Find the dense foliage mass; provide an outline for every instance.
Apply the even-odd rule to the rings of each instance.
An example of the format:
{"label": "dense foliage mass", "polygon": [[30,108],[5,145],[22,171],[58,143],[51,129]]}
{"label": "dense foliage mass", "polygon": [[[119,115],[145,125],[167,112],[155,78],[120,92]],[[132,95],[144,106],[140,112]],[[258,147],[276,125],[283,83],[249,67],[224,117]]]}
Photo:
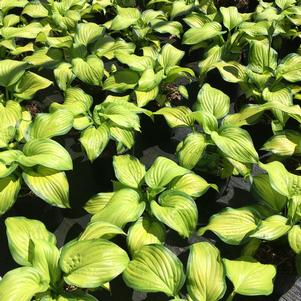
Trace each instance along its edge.
{"label": "dense foliage mass", "polygon": [[[19,267],[6,272],[0,281],[0,301],[100,301],[99,292],[111,289],[110,282],[118,276],[122,279],[122,285],[139,292],[162,293],[167,301],[210,301],[240,299],[235,295],[254,296],[273,294],[275,276],[284,260],[290,264],[290,274],[301,275],[301,131],[301,109],[298,103],[301,99],[301,0],[252,1],[188,0],[0,0],[0,213],[5,221],[7,242],[12,257]],[[10,214],[15,202],[20,203],[25,195],[33,195],[62,211],[72,210],[67,176],[75,162],[60,138],[72,136],[92,165],[105,154],[111,156],[115,175],[112,188],[84,200],[84,209],[92,218],[79,235],[59,246],[55,235],[39,220]],[[155,136],[181,129],[181,137],[174,148],[174,156],[159,155],[149,164],[143,163],[136,138],[147,140],[143,124],[157,124]],[[239,178],[249,184],[252,201],[241,200],[240,205],[230,204],[210,211],[207,219],[201,214],[205,207],[201,198],[211,192],[209,202],[215,202],[216,195],[221,196],[232,178]],[[167,242],[169,235],[180,238],[187,256],[178,256]],[[55,90],[61,97],[44,101]],[[276,248],[287,250],[283,258],[277,256]],[[228,246],[236,250],[231,256],[223,251]],[[276,261],[264,252],[267,248],[271,249]],[[80,189],[85,189],[85,180],[82,176]]]}

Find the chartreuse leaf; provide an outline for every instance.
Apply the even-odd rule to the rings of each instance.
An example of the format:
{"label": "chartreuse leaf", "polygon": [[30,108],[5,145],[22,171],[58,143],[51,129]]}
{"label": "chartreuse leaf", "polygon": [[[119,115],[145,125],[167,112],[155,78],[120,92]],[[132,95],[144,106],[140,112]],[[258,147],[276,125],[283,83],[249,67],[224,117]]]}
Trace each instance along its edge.
{"label": "chartreuse leaf", "polygon": [[292,249],[296,254],[300,254],[301,252],[301,229],[300,225],[294,225],[288,233],[288,238],[289,244]]}
{"label": "chartreuse leaf", "polygon": [[141,217],[130,227],[128,231],[127,242],[128,247],[130,251],[133,255],[141,249],[145,245],[155,244],[159,244],[165,241],[166,232],[164,225],[157,221],[153,219],[146,217]]}
{"label": "chartreuse leaf", "polygon": [[298,176],[294,174],[288,172],[285,167],[281,162],[275,161],[267,164],[260,163],[260,167],[265,170],[267,171],[272,188],[276,190],[279,193],[285,196],[290,197],[301,195],[301,176]]}
{"label": "chartreuse leaf", "polygon": [[286,217],[279,215],[274,215],[267,218],[260,223],[255,233],[251,234],[250,237],[253,237],[258,238],[264,240],[274,240],[282,236],[287,233],[290,229],[292,227],[288,224],[288,220]]}
{"label": "chartreuse leaf", "polygon": [[107,125],[105,123],[96,128],[93,126],[86,129],[82,132],[80,139],[79,139],[81,144],[85,150],[90,161],[93,162],[103,151],[107,145],[110,139],[110,131]]}
{"label": "chartreuse leaf", "polygon": [[40,239],[31,238],[29,245],[29,260],[34,268],[36,268],[40,273],[42,277],[45,281],[50,282],[54,285],[57,285],[61,278],[61,271],[58,264],[60,255],[60,251],[58,249],[54,244],[44,240]]}
{"label": "chartreuse leaf", "polygon": [[34,18],[43,18],[48,16],[48,11],[43,5],[40,1],[36,1],[38,2],[27,3],[22,12],[22,14],[26,14],[31,17]]}
{"label": "chartreuse leaf", "polygon": [[166,74],[167,72],[168,74],[169,69],[174,66],[175,66],[180,62],[186,52],[179,50],[170,44],[168,43],[163,46],[160,54],[158,60],[159,64],[164,68]]}
{"label": "chartreuse leaf", "polygon": [[233,6],[229,6],[231,7],[221,7],[220,10],[223,17],[223,23],[226,28],[230,31],[241,23],[242,23],[243,19],[239,12],[238,11],[237,7]]}
{"label": "chartreuse leaf", "polygon": [[5,107],[1,102],[0,107],[0,117],[1,121],[0,125],[0,129],[7,128],[11,126],[16,128],[17,123],[22,117],[22,109],[19,103],[15,101],[10,100],[6,102]]}
{"label": "chartreuse leaf", "polygon": [[189,296],[195,301],[220,300],[223,296],[226,290],[226,283],[224,277],[224,269],[222,261],[220,255],[219,250],[213,245],[207,242],[199,242],[191,246],[188,260],[187,269],[187,287]]}
{"label": "chartreuse leaf", "polygon": [[102,239],[93,239],[89,240],[73,241],[67,244],[62,249],[59,264],[64,274],[64,280],[68,284],[83,288],[95,288],[105,283],[110,281],[122,273],[127,266],[129,261],[127,253],[115,244],[109,241]]}
{"label": "chartreuse leaf", "polygon": [[118,6],[117,7],[117,16],[112,20],[110,28],[112,30],[119,31],[127,28],[133,24],[137,22],[137,21],[140,17],[140,11],[136,8],[126,7],[126,8]]}
{"label": "chartreuse leaf", "polygon": [[214,115],[208,112],[204,111],[197,111],[192,113],[191,114],[190,116],[195,119],[194,120],[198,122],[200,126],[202,126],[205,133],[209,135],[213,132],[217,131],[218,129],[218,121]]}
{"label": "chartreuse leaf", "polygon": [[23,301],[30,301],[38,293],[46,291],[48,288],[48,283],[44,281],[39,271],[34,268],[30,267],[22,267],[10,271],[4,275],[3,279],[0,282],[0,297],[1,301],[10,301],[14,300]]}
{"label": "chartreuse leaf", "polygon": [[165,118],[168,124],[171,128],[181,126],[191,126],[194,124],[194,120],[190,116],[191,110],[187,107],[181,106],[177,106],[179,107],[170,108],[172,107],[166,107],[161,109],[154,113],[154,114],[159,115],[163,115]]}
{"label": "chartreuse leaf", "polygon": [[271,49],[267,40],[260,41],[256,41],[256,40],[251,42],[249,58],[249,63],[248,68],[249,68],[254,72],[261,74],[263,74],[266,70],[266,68],[276,69],[277,67],[277,53],[272,47]]}
{"label": "chartreuse leaf", "polygon": [[218,133],[214,131],[211,133],[211,137],[214,142],[223,153],[224,155],[242,163],[257,163],[259,159],[258,155],[255,149],[253,144],[252,139],[247,131],[243,129],[236,127],[223,127]]}
{"label": "chartreuse leaf", "polygon": [[151,201],[151,204],[150,204],[152,212],[157,219],[179,233],[182,237],[189,237],[196,227],[198,218],[198,213],[196,205],[193,199],[186,194],[182,192],[173,190],[168,190],[160,195],[159,200],[159,204],[155,201]]}
{"label": "chartreuse leaf", "polygon": [[69,185],[65,173],[61,172],[41,166],[40,166],[35,169],[37,170],[29,169],[25,169],[22,175],[25,182],[29,187],[37,196],[45,201],[50,204],[61,208],[65,208],[70,207],[69,202]]}
{"label": "chartreuse leaf", "polygon": [[215,190],[219,190],[215,184],[210,184],[206,182],[203,178],[193,173],[189,173],[184,175],[179,178],[174,179],[171,183],[170,188],[172,190],[180,191],[190,196],[195,197],[199,197],[204,194],[205,194],[207,190],[211,187],[215,189]]}
{"label": "chartreuse leaf", "polygon": [[68,63],[63,62],[56,67],[53,72],[55,77],[56,82],[60,89],[64,91],[66,91],[75,77],[74,73],[72,71],[72,65]]}
{"label": "chartreuse leaf", "polygon": [[223,33],[222,31],[222,27],[219,23],[214,21],[215,22],[211,22],[205,23],[202,27],[192,28],[188,29],[184,34],[183,37],[182,44],[190,45],[194,45],[206,40],[214,38]]}
{"label": "chartreuse leaf", "polygon": [[198,133],[190,133],[182,142],[181,141],[177,147],[177,155],[179,160],[179,164],[184,167],[188,169],[190,169],[194,168],[202,156],[204,152],[207,145],[205,135]]}
{"label": "chartreuse leaf", "polygon": [[27,100],[32,99],[35,93],[40,90],[44,89],[48,87],[52,84],[52,82],[46,78],[43,77],[31,72],[26,72],[22,77],[20,81],[15,85],[14,90],[14,95],[18,98]]}
{"label": "chartreuse leaf", "polygon": [[43,31],[44,28],[43,25],[38,22],[33,22],[21,27],[2,27],[2,29],[0,29],[0,34],[6,39],[18,38],[29,39],[35,39],[38,35],[39,33]]}
{"label": "chartreuse leaf", "polygon": [[170,296],[177,296],[185,281],[185,276],[182,263],[170,250],[160,244],[145,245],[134,257],[126,269],[123,274],[123,278],[127,286],[128,286],[138,291],[145,292],[162,292]]}
{"label": "chartreuse leaf", "polygon": [[121,51],[116,51],[115,54],[116,58],[122,63],[128,65],[131,69],[135,71],[142,72],[148,68],[153,68],[154,63],[152,58],[147,56],[138,56],[134,54],[130,54],[120,50]]}
{"label": "chartreuse leaf", "polygon": [[88,201],[84,207],[86,211],[93,215],[104,208],[108,203],[114,194],[114,192],[105,192],[103,193],[99,193],[97,194]]}
{"label": "chartreuse leaf", "polygon": [[134,130],[121,128],[117,126],[110,126],[110,133],[113,139],[118,143],[117,148],[118,153],[119,151],[119,145],[126,148],[127,149],[131,149],[133,146],[135,141],[134,140],[134,132],[132,131]]}
{"label": "chartreuse leaf", "polygon": [[31,125],[29,131],[29,135],[31,139],[44,138],[51,138],[55,136],[59,136],[63,135],[67,133],[71,130],[73,123],[73,119],[74,121],[73,115],[70,111],[62,109],[49,113],[43,113],[39,114],[35,117],[34,121]]}
{"label": "chartreuse leaf", "polygon": [[66,109],[72,112],[74,116],[85,114],[88,112],[93,102],[92,97],[84,92],[83,89],[71,87],[73,88],[68,88],[65,92],[65,99],[63,104],[53,103],[52,104],[50,108],[52,112],[53,111],[62,108]]}
{"label": "chartreuse leaf", "polygon": [[216,60],[214,65],[219,71],[224,80],[233,83],[239,83],[244,81],[246,77],[247,73],[247,68],[239,63],[234,61],[230,62],[225,62],[220,60]]}
{"label": "chartreuse leaf", "polygon": [[259,174],[261,175],[254,176],[251,188],[251,192],[253,196],[257,199],[264,202],[267,205],[273,209],[277,212],[279,212],[284,208],[287,203],[288,199],[283,195],[278,192],[274,189],[273,189],[269,180],[269,176],[266,174]]}
{"label": "chartreuse leaf", "polygon": [[254,262],[242,260],[233,260],[223,259],[226,271],[226,276],[230,279],[234,286],[234,292],[239,294],[249,296],[266,295],[270,295],[273,291],[273,280],[276,274],[276,269],[273,265],[267,264],[262,264],[258,262]]}
{"label": "chartreuse leaf", "polygon": [[95,40],[101,36],[104,28],[95,23],[89,22],[87,23],[81,23],[77,25],[76,33],[74,37],[74,43],[77,45],[82,45],[86,46],[89,44],[94,42]]}
{"label": "chartreuse leaf", "polygon": [[110,239],[116,235],[119,234],[125,234],[122,229],[117,226],[113,224],[101,221],[96,221],[98,222],[90,222],[87,226],[82,234],[80,235],[79,240],[86,240],[102,238],[105,239]]}
{"label": "chartreuse leaf", "polygon": [[104,66],[102,60],[101,60],[95,55],[89,55],[85,60],[81,58],[74,58],[72,61],[72,65],[74,74],[82,81],[87,84],[99,86],[101,83],[104,71]]}
{"label": "chartreuse leaf", "polygon": [[289,7],[295,4],[296,2],[296,0],[275,0],[276,5],[283,10],[284,10]]}
{"label": "chartreuse leaf", "polygon": [[218,119],[222,118],[226,115],[228,114],[230,107],[230,98],[220,90],[213,88],[208,84],[204,84],[202,88],[199,92],[197,97],[197,101],[195,105],[195,110],[199,111],[198,110],[207,112],[212,114]]}
{"label": "chartreuse leaf", "polygon": [[39,139],[34,139],[29,141],[24,145],[23,150],[24,155],[20,155],[17,160],[22,165],[28,167],[39,165],[58,170],[71,170],[73,165],[72,164],[72,160],[68,152],[58,143],[50,139],[41,138]]}
{"label": "chartreuse leaf", "polygon": [[65,292],[60,295],[56,297],[53,297],[49,295],[45,296],[44,295],[40,301],[100,301],[93,296],[86,293],[82,291],[78,291],[71,293],[67,293]]}
{"label": "chartreuse leaf", "polygon": [[272,152],[273,153],[277,155],[286,156],[291,156],[294,154],[301,154],[301,133],[298,132],[293,130],[287,130],[280,132],[273,136],[266,142],[262,148],[263,150]]}
{"label": "chartreuse leaf", "polygon": [[11,9],[15,7],[21,7],[21,8],[25,6],[28,2],[28,0],[2,0],[0,4],[0,9],[5,13],[6,13]]}
{"label": "chartreuse leaf", "polygon": [[286,80],[290,82],[297,82],[300,80],[301,74],[301,56],[295,53],[291,53],[283,59],[281,63],[276,70],[276,76],[280,78],[282,77]]}
{"label": "chartreuse leaf", "polygon": [[158,157],[153,164],[146,173],[145,177],[145,181],[148,186],[152,188],[158,188],[166,186],[171,180],[178,176],[180,176],[190,172],[189,170],[179,166],[173,161],[167,158],[163,157]]}
{"label": "chartreuse leaf", "polygon": [[140,78],[138,73],[129,69],[128,70],[124,70],[118,71],[114,73],[104,81],[103,85],[103,89],[118,93],[121,93],[133,88],[138,84],[139,78]]}
{"label": "chartreuse leaf", "polygon": [[122,228],[125,225],[129,222],[136,221],[140,217],[143,212],[145,208],[145,202],[142,202],[138,193],[135,190],[126,188],[116,191],[105,207],[99,211],[92,217],[92,221],[105,221],[116,225]]}
{"label": "chartreuse leaf", "polygon": [[10,217],[5,220],[7,237],[8,237],[8,243],[11,254],[15,261],[19,264],[25,266],[30,266],[31,264],[29,254],[29,247],[31,239],[40,239],[53,245],[56,243],[56,239],[54,235],[47,230],[43,223],[37,220],[33,220],[22,217]]}
{"label": "chartreuse leaf", "polygon": [[209,230],[213,232],[223,241],[229,244],[236,245],[240,244],[244,239],[246,237],[255,231],[258,223],[258,219],[255,215],[250,209],[246,207],[236,209],[228,208],[216,214],[211,217],[208,225],[199,229],[198,234],[202,235]]}
{"label": "chartreuse leaf", "polygon": [[113,165],[115,173],[116,178],[123,184],[132,188],[138,188],[145,174],[145,166],[136,158],[132,156],[128,155],[124,155],[120,156],[114,156],[113,161]]}
{"label": "chartreuse leaf", "polygon": [[21,78],[25,71],[28,65],[26,62],[17,61],[8,59],[4,60],[0,60],[0,86],[5,87],[6,87],[10,86],[14,84]]}
{"label": "chartreuse leaf", "polygon": [[21,183],[20,179],[13,175],[9,175],[9,176],[2,178],[0,178],[0,215],[4,214],[8,209],[9,210],[16,200],[19,192],[21,188]]}
{"label": "chartreuse leaf", "polygon": [[[292,196],[288,203],[287,214],[288,219],[289,217],[290,223],[294,224],[298,223],[301,219],[301,195],[294,195],[296,196]],[[298,186],[298,189],[300,189],[300,186]]]}

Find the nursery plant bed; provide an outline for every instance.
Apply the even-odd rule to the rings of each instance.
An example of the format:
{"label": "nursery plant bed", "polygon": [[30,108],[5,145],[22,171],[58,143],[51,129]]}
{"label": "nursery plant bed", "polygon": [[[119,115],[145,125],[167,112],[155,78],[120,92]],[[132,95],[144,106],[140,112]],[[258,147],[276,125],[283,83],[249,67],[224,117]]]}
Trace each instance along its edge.
{"label": "nursery plant bed", "polygon": [[237,301],[300,300],[301,250],[301,44],[301,0],[254,1],[244,0],[145,0],[0,0],[0,301]]}

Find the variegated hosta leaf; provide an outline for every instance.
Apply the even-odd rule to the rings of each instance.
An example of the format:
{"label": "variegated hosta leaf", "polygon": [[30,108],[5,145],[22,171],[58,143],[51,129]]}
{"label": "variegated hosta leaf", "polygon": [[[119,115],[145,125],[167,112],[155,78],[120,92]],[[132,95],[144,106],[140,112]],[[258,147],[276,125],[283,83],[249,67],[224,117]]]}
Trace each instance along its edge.
{"label": "variegated hosta leaf", "polygon": [[112,20],[111,24],[110,29],[113,30],[117,31],[125,29],[132,25],[136,23],[140,17],[140,11],[136,8],[127,7],[123,7],[117,6],[117,16]]}
{"label": "variegated hosta leaf", "polygon": [[220,255],[219,250],[213,245],[207,242],[202,242],[194,244],[190,247],[190,250],[187,267],[187,287],[189,295],[192,299],[194,301],[220,300],[223,296],[226,290],[226,283],[224,277],[224,269],[222,261]]}
{"label": "variegated hosta leaf", "polygon": [[0,282],[0,297],[1,301],[10,301],[14,300],[23,301],[31,301],[34,296],[38,293],[46,291],[48,288],[48,283],[44,281],[38,270],[34,268],[30,267],[22,267],[10,271],[4,275],[3,279]]}
{"label": "variegated hosta leaf", "polygon": [[285,167],[281,162],[276,161],[266,164],[264,164],[260,163],[260,167],[265,170],[266,170],[269,176],[270,183],[273,189],[274,189],[279,193],[285,196],[290,197],[301,195],[301,176],[296,175],[288,172]]}
{"label": "variegated hosta leaf", "polygon": [[136,158],[132,156],[128,155],[123,155],[121,156],[114,156],[113,160],[113,164],[116,178],[123,184],[132,188],[138,188],[145,174],[145,166]]}
{"label": "variegated hosta leaf", "polygon": [[229,6],[231,7],[222,7],[220,8],[221,14],[222,12],[224,26],[230,31],[241,23],[242,23],[243,19],[239,12],[238,11],[237,7],[233,6]]}
{"label": "variegated hosta leaf", "polygon": [[184,33],[182,43],[188,45],[194,45],[206,40],[214,38],[223,33],[221,30],[222,30],[222,26],[217,22],[208,22],[210,23],[206,23],[201,27],[195,28],[191,28]]}
{"label": "variegated hosta leaf", "polygon": [[152,188],[158,188],[166,186],[171,180],[178,176],[180,176],[190,172],[189,170],[179,166],[173,161],[164,157],[158,157],[146,173],[145,177],[145,181],[148,186]]}
{"label": "variegated hosta leaf", "polygon": [[73,115],[70,111],[62,109],[57,110],[51,113],[44,113],[38,114],[34,121],[31,125],[29,131],[29,136],[31,139],[44,138],[51,138],[55,136],[59,136],[63,135],[67,133],[71,130],[73,123]]}
{"label": "variegated hosta leaf", "polygon": [[99,86],[101,83],[103,75],[104,70],[104,66],[102,60],[101,60],[95,55],[91,55],[87,57],[86,61],[81,58],[76,58],[72,60],[73,71],[80,80],[87,84]]}
{"label": "variegated hosta leaf", "polygon": [[31,260],[29,250],[30,240],[40,239],[53,245],[56,243],[56,239],[54,235],[47,230],[43,223],[37,220],[33,220],[22,217],[10,217],[5,220],[7,237],[8,237],[8,242],[9,248],[13,258],[18,264],[26,266],[31,266]]}
{"label": "variegated hosta leaf", "polygon": [[90,161],[93,162],[103,151],[107,145],[109,141],[110,137],[110,132],[108,126],[105,124],[101,124],[98,128],[92,127],[90,127],[83,131],[79,140],[81,144],[85,150]]}
{"label": "variegated hosta leaf", "polygon": [[58,170],[71,170],[73,167],[72,160],[69,154],[60,144],[53,140],[45,138],[40,138],[31,140],[24,145],[23,150],[24,155],[20,155],[17,159],[20,164],[24,166],[29,167],[40,165],[50,168]]}
{"label": "variegated hosta leaf", "polygon": [[270,47],[268,42],[267,40],[259,41],[255,41],[257,40],[253,41],[252,41],[250,46],[249,63],[248,68],[249,68],[254,72],[258,73],[259,74],[263,74],[266,70],[266,68],[276,69],[277,67],[277,53],[274,49]]}
{"label": "variegated hosta leaf", "polygon": [[115,244],[109,241],[102,239],[93,239],[91,240],[73,241],[64,246],[61,251],[61,255],[59,263],[61,268],[64,273],[64,280],[68,284],[83,288],[95,288],[105,283],[110,281],[122,273],[127,266],[129,261],[127,253]]}
{"label": "variegated hosta leaf", "polygon": [[245,238],[256,230],[258,222],[258,219],[255,215],[248,207],[243,207],[238,209],[228,208],[216,214],[211,217],[208,225],[199,229],[198,234],[202,235],[208,230],[213,232],[223,241],[229,244],[236,245],[240,244]]}
{"label": "variegated hosta leaf", "polygon": [[211,137],[214,142],[218,147],[226,156],[243,163],[257,163],[259,159],[258,155],[255,149],[253,144],[252,139],[247,131],[243,129],[236,127],[224,127],[219,133],[215,132],[211,132]]}
{"label": "variegated hosta leaf", "polygon": [[267,218],[260,223],[255,233],[249,236],[252,237],[258,238],[264,240],[274,240],[282,236],[287,233],[290,229],[292,227],[288,224],[288,220],[286,217],[279,215],[274,215]]}
{"label": "variegated hosta leaf", "polygon": [[277,133],[277,134],[273,136],[266,142],[262,148],[263,150],[272,152],[273,153],[277,155],[284,156],[291,156],[294,154],[301,154],[301,135],[298,131],[290,130],[285,130],[285,131]]}
{"label": "variegated hosta leaf", "polygon": [[26,110],[22,111],[22,116],[20,121],[19,122],[17,130],[17,134],[15,139],[19,142],[25,142],[28,135],[29,128],[32,122],[32,116],[30,112]]}
{"label": "variegated hosta leaf", "polygon": [[214,184],[210,184],[205,181],[202,177],[193,173],[189,173],[184,175],[179,178],[172,181],[169,189],[173,190],[180,191],[192,197],[199,197],[207,192],[207,190],[211,187],[216,190],[218,190],[218,187]]}
{"label": "variegated hosta leaf", "polygon": [[290,82],[297,82],[300,80],[301,74],[301,56],[295,53],[291,53],[283,59],[281,63],[278,67],[276,71],[276,73],[277,77],[281,78],[282,77],[286,80]]}
{"label": "variegated hosta leaf", "polygon": [[90,108],[93,102],[93,100],[91,96],[85,93],[82,89],[73,87],[72,88],[68,88],[65,92],[64,99],[65,99],[63,104],[53,103],[52,103],[50,107],[51,111],[53,111],[61,108],[66,109],[73,113],[74,117],[82,114],[86,115]]}
{"label": "variegated hosta leaf", "polygon": [[[287,217],[288,217],[291,224],[295,224],[301,221],[301,195],[297,195],[293,196],[289,199],[287,211]],[[297,186],[297,189],[300,189],[300,186]]]}
{"label": "variegated hosta leaf", "polygon": [[147,69],[149,68],[153,68],[154,62],[152,58],[147,56],[139,56],[134,54],[130,54],[123,51],[118,51],[118,49],[115,53],[116,58],[123,64],[124,64],[128,65],[130,69],[135,71],[142,72]]}
{"label": "variegated hosta leaf", "polygon": [[[134,138],[134,131],[131,129],[127,129],[116,126],[110,126],[110,133],[112,137],[118,144],[119,145],[121,145],[127,149],[131,149],[133,146],[135,141]],[[119,149],[117,146],[117,150],[119,153]]]}
{"label": "variegated hosta leaf", "polygon": [[202,88],[199,92],[198,94],[197,101],[195,104],[195,110],[198,110],[207,112],[212,114],[218,119],[222,118],[226,115],[228,114],[230,107],[230,98],[220,90],[213,88],[208,84],[204,84]]}
{"label": "variegated hosta leaf", "polygon": [[5,87],[6,87],[10,86],[14,84],[21,78],[25,71],[28,65],[26,62],[18,61],[7,59],[5,60],[1,60],[0,63],[0,86]]}
{"label": "variegated hosta leaf", "polygon": [[52,82],[46,78],[45,78],[34,73],[28,71],[23,75],[21,79],[15,86],[14,91],[14,95],[18,98],[27,100],[32,99],[35,93],[50,86]]}
{"label": "variegated hosta leaf", "polygon": [[56,246],[52,243],[41,239],[31,238],[29,245],[29,260],[34,268],[40,272],[41,276],[46,282],[50,282],[53,286],[58,285],[58,283],[61,279],[61,271],[59,267],[59,262],[60,252]]}
{"label": "variegated hosta leaf", "polygon": [[289,244],[292,249],[296,254],[300,254],[301,252],[301,229],[300,225],[294,225],[291,229],[288,234],[288,238]]}
{"label": "variegated hosta leaf", "polygon": [[48,11],[43,5],[43,4],[38,1],[37,2],[27,3],[22,12],[23,16],[25,14],[33,18],[43,18],[48,16]]}
{"label": "variegated hosta leaf", "polygon": [[262,201],[267,205],[276,211],[279,212],[282,210],[287,203],[288,199],[283,195],[278,192],[274,189],[273,189],[269,180],[269,176],[266,174],[259,174],[261,175],[254,176],[251,188],[251,192],[258,200]]}
{"label": "variegated hosta leaf", "polygon": [[289,7],[295,4],[296,2],[296,0],[275,0],[276,5],[283,10],[284,10]]}
{"label": "variegated hosta leaf", "polygon": [[125,234],[122,229],[117,226],[113,224],[101,221],[96,221],[98,222],[90,222],[87,226],[82,234],[80,235],[79,240],[86,240],[102,238],[105,239],[110,239],[116,235],[121,234],[125,235]]}
{"label": "variegated hosta leaf", "polygon": [[201,158],[204,152],[207,145],[205,135],[198,133],[190,133],[182,142],[181,141],[177,147],[177,155],[179,160],[179,164],[184,167],[188,169],[191,169],[195,167],[195,166]]}
{"label": "variegated hosta leaf", "polygon": [[270,295],[273,291],[273,280],[276,274],[276,269],[273,265],[267,264],[262,264],[258,262],[247,261],[243,260],[233,260],[223,259],[226,271],[226,276],[230,279],[234,286],[234,292],[243,295],[249,296],[266,295]]}
{"label": "variegated hosta leaf", "polygon": [[198,211],[195,203],[193,199],[184,193],[179,191],[171,190],[172,191],[167,191],[161,194],[159,198],[159,204],[155,201],[151,201],[151,204],[150,204],[152,212],[157,219],[179,233],[182,237],[189,237],[196,227],[198,218]]}
{"label": "variegated hosta leaf", "polygon": [[[225,81],[233,83],[238,83],[243,82],[246,77],[246,74],[247,68],[239,63],[235,61],[230,62],[226,62],[219,60],[216,62],[214,62],[214,67],[216,67]],[[218,52],[216,55],[219,54]]]}
{"label": "variegated hosta leaf", "polygon": [[177,65],[181,60],[186,52],[179,50],[170,44],[168,43],[163,46],[160,54],[158,60],[159,64],[162,66],[165,71],[166,75],[167,74],[170,68]]}
{"label": "variegated hosta leaf", "polygon": [[5,107],[1,102],[0,107],[0,117],[1,121],[0,128],[1,130],[8,127],[13,126],[11,127],[16,127],[17,123],[22,117],[22,109],[19,103],[15,101],[11,100],[7,101]]}
{"label": "variegated hosta leaf", "polygon": [[116,191],[105,207],[99,211],[92,217],[92,221],[105,221],[116,225],[122,228],[125,225],[129,222],[136,221],[142,214],[145,208],[145,202],[141,201],[139,194],[135,190],[126,188]]}
{"label": "variegated hosta leaf", "polygon": [[62,208],[66,208],[70,207],[69,202],[69,185],[66,176],[64,172],[59,172],[55,170],[39,166],[36,170],[30,169],[25,169],[22,175],[25,182],[29,187],[37,196],[45,201],[50,204]]}
{"label": "variegated hosta leaf", "polygon": [[10,175],[4,178],[0,178],[0,215],[4,214],[8,209],[10,209],[16,200],[19,192],[21,188],[21,183],[20,179],[13,175]]}
{"label": "variegated hosta leaf", "polygon": [[99,193],[97,194],[88,201],[84,207],[86,211],[93,215],[104,208],[108,203],[114,194],[114,192],[105,192],[103,193]]}
{"label": "variegated hosta leaf", "polygon": [[133,89],[138,83],[140,77],[138,73],[129,69],[125,69],[125,70],[118,71],[114,73],[104,81],[103,85],[103,89],[118,93],[122,93],[130,89]]}
{"label": "variegated hosta leaf", "polygon": [[153,219],[146,217],[142,217],[137,220],[135,224],[130,227],[128,231],[127,242],[128,247],[132,255],[137,252],[145,245],[155,244],[159,244],[165,241],[166,232],[164,225],[157,221]]}
{"label": "variegated hosta leaf", "polygon": [[76,33],[74,37],[74,43],[77,45],[82,45],[86,46],[89,44],[94,42],[98,38],[102,35],[103,31],[104,28],[95,23],[89,22],[87,23],[81,23],[77,25]]}
{"label": "variegated hosta leaf", "polygon": [[145,292],[162,292],[170,296],[176,296],[182,287],[185,281],[185,277],[181,261],[167,248],[159,244],[145,245],[134,257],[123,274],[123,278],[127,286],[128,286],[138,291]]}
{"label": "variegated hosta leaf", "polygon": [[161,109],[154,113],[154,114],[159,115],[163,115],[165,118],[169,126],[172,128],[180,126],[193,126],[194,122],[193,118],[190,117],[191,110],[187,107],[181,106],[177,106],[179,107],[172,107],[174,108],[166,107]]}
{"label": "variegated hosta leaf", "polygon": [[38,22],[33,22],[21,27],[2,27],[2,29],[0,29],[0,34],[6,39],[18,38],[29,39],[34,39],[37,37],[39,33],[43,31],[44,28],[43,25]]}
{"label": "variegated hosta leaf", "polygon": [[65,63],[63,62],[56,67],[53,72],[55,77],[56,82],[60,89],[64,91],[66,91],[69,87],[72,82],[76,76],[75,75],[72,71],[72,65],[68,63]]}

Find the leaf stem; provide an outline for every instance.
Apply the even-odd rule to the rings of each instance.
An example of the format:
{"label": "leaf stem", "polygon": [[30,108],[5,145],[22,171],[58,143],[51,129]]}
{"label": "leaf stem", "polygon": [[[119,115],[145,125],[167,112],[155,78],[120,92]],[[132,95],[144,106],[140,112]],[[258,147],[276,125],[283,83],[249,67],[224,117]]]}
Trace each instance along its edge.
{"label": "leaf stem", "polygon": [[234,290],[228,297],[226,301],[232,301],[234,297],[236,294],[236,293]]}

